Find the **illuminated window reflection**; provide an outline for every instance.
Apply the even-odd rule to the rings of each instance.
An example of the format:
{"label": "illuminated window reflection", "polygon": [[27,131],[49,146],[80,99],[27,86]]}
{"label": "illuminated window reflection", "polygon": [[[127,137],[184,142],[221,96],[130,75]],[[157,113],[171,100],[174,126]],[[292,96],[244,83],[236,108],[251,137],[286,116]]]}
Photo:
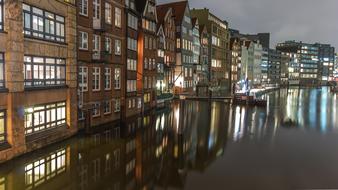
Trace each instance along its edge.
{"label": "illuminated window reflection", "polygon": [[5,181],[6,183],[5,178],[6,177],[0,177],[0,190],[6,190],[6,186]]}
{"label": "illuminated window reflection", "polygon": [[31,189],[40,185],[62,173],[66,171],[66,152],[64,148],[63,150],[61,150],[51,154],[47,157],[33,162],[25,166],[25,181],[26,189]]}

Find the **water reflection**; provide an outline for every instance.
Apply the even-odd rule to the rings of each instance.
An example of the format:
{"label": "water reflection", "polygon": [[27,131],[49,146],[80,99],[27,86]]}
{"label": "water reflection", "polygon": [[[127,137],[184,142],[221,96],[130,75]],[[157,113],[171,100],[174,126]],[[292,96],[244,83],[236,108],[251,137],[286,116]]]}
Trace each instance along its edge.
{"label": "water reflection", "polygon": [[[197,181],[190,175],[197,172],[203,175],[218,159],[230,157],[226,154],[228,146],[242,145],[246,142],[262,142],[268,145],[274,144],[280,130],[300,129],[313,130],[326,133],[336,127],[337,107],[336,96],[331,94],[327,88],[320,89],[296,89],[282,90],[268,95],[269,104],[268,108],[250,108],[214,102],[197,102],[187,101],[175,102],[170,108],[152,113],[131,120],[123,126],[117,125],[100,132],[89,135],[77,137],[15,160],[5,165],[0,167],[0,190],[17,189],[83,189],[146,189],[191,188],[189,181]],[[210,178],[206,175],[203,180]],[[194,186],[194,189],[203,188]]]}

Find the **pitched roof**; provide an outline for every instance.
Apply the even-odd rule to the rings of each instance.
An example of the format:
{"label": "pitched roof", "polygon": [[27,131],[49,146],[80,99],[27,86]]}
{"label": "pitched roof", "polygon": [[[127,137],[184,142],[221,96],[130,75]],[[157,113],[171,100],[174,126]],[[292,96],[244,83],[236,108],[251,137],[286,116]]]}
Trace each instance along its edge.
{"label": "pitched roof", "polygon": [[188,1],[178,1],[180,2],[175,2],[166,4],[158,5],[158,10],[166,12],[169,8],[172,8],[173,10],[173,14],[175,18],[175,22],[178,23],[180,23],[183,19],[185,12],[185,10],[188,5]]}

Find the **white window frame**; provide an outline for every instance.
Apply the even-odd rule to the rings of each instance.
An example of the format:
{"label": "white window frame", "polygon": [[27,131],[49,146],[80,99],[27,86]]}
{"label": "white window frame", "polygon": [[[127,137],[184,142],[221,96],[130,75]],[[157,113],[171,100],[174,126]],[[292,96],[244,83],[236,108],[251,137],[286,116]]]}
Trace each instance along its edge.
{"label": "white window frame", "polygon": [[84,66],[80,66],[79,69],[79,85],[81,92],[85,92],[88,91],[88,67]]}
{"label": "white window frame", "polygon": [[93,0],[93,18],[96,19],[100,19],[100,13],[101,15],[100,6],[100,0]]}
{"label": "white window frame", "polygon": [[115,19],[114,24],[115,22],[115,27],[121,28],[122,26],[122,11],[119,7],[115,7]]}
{"label": "white window frame", "polygon": [[88,33],[86,32],[80,31],[80,36],[79,49],[84,50],[88,50],[89,45],[88,42]]}
{"label": "white window frame", "polygon": [[[79,14],[83,16],[88,16],[88,0],[79,0],[80,3],[79,8]],[[84,12],[85,9],[86,11]],[[86,9],[85,8],[86,6]]]}
{"label": "white window frame", "polygon": [[98,102],[94,103],[93,106],[92,117],[99,117],[100,115],[100,103]]}
{"label": "white window frame", "polygon": [[114,112],[116,113],[121,111],[121,103],[120,99],[115,99]]}
{"label": "white window frame", "polygon": [[105,37],[105,51],[109,53],[110,55],[112,52],[112,41],[110,37]]}
{"label": "white window frame", "polygon": [[[104,103],[104,115],[108,115],[111,114],[112,109],[112,105],[110,100],[106,101]],[[108,108],[108,110],[105,109]],[[108,107],[107,105],[108,103]]]}
{"label": "white window frame", "polygon": [[[100,80],[101,68],[99,67],[94,67],[92,68],[93,72],[92,75],[93,77],[92,82],[93,80],[92,89],[92,90],[96,92],[96,91],[100,91]],[[96,81],[98,82],[98,86],[96,86]]]}
{"label": "white window frame", "polygon": [[115,68],[114,73],[114,79],[115,83],[114,84],[114,88],[117,90],[121,89],[121,68]]}
{"label": "white window frame", "polygon": [[121,55],[122,51],[122,41],[118,39],[116,39],[115,42],[115,47],[114,45],[115,49],[115,55]]}
{"label": "white window frame", "polygon": [[101,39],[100,35],[98,35],[94,34],[93,37],[93,51],[96,52],[100,52],[101,46]]}
{"label": "white window frame", "polygon": [[111,90],[111,68],[107,67],[105,69],[105,83],[104,87],[105,85],[105,90]]}

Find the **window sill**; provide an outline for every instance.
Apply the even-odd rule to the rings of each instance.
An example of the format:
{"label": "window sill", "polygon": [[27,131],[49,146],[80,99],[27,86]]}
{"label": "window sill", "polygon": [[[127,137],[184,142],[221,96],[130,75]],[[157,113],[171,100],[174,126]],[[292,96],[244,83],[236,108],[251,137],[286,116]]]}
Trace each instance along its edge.
{"label": "window sill", "polygon": [[60,86],[54,86],[38,87],[25,87],[25,91],[31,91],[40,90],[44,90],[59,89],[65,89],[69,87],[66,85],[62,85]]}
{"label": "window sill", "polygon": [[2,142],[4,143],[0,143],[0,151],[6,150],[11,148],[11,145],[7,142]]}
{"label": "window sill", "polygon": [[[42,41],[48,43],[58,44],[61,45],[66,45],[64,46],[69,45],[65,42],[63,42],[51,40],[46,39],[32,36],[28,35],[24,35],[25,40],[26,39],[37,40]],[[65,40],[66,42],[66,39]]]}
{"label": "window sill", "polygon": [[67,125],[65,124],[63,125],[58,127],[52,128],[39,132],[32,134],[26,135],[26,137],[25,137],[27,142],[29,143],[30,142],[37,141],[42,139],[47,138],[53,135],[58,134],[62,131],[66,130],[67,129]]}

